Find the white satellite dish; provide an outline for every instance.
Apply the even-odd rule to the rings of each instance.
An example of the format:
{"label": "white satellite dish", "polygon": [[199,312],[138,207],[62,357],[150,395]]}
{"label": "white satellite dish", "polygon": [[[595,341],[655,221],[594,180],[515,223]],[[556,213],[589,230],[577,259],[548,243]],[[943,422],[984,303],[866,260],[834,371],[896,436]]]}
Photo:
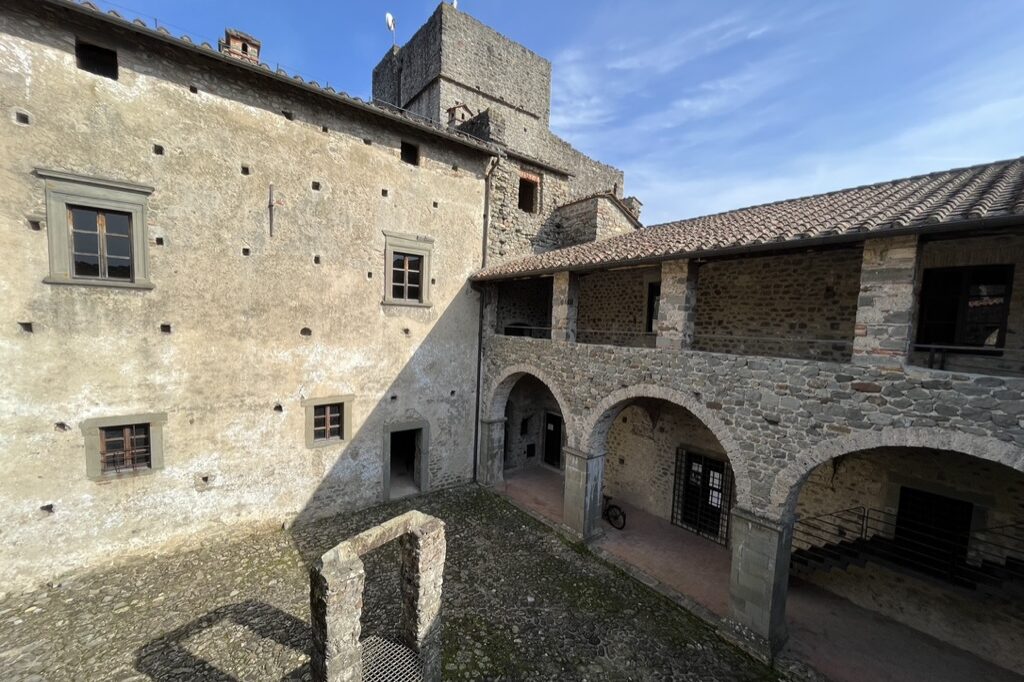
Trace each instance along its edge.
{"label": "white satellite dish", "polygon": [[453,9],[458,9],[458,0],[453,0],[452,3]]}
{"label": "white satellite dish", "polygon": [[386,12],[385,17],[386,23],[388,30],[394,32],[396,27],[394,16],[390,12]]}

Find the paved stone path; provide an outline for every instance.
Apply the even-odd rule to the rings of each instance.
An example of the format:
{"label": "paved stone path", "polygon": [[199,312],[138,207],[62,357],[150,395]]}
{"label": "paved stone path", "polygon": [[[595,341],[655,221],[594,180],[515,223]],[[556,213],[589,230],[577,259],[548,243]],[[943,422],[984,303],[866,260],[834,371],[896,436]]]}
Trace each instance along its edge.
{"label": "paved stone path", "polygon": [[[136,559],[102,570],[66,577],[60,586],[0,600],[0,680],[261,680],[308,679],[308,560],[359,531],[413,507],[441,518],[447,523],[448,551],[444,590],[444,654],[446,678],[481,680],[772,680],[772,673],[718,638],[704,624],[645,587],[563,539],[492,493],[469,485],[318,522],[300,530],[257,533],[150,559]],[[388,545],[366,557],[367,581],[364,609],[364,635],[392,636],[399,609],[397,550]]]}

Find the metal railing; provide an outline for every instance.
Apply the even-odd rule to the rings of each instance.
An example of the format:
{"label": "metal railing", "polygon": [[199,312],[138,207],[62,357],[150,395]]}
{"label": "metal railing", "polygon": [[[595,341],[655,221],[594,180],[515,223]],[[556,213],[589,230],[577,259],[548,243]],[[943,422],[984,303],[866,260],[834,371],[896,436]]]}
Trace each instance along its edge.
{"label": "metal railing", "polygon": [[516,324],[507,325],[500,330],[500,335],[518,337],[522,337],[542,339],[551,339],[552,327],[545,327],[531,326]]}
{"label": "metal railing", "polygon": [[630,330],[598,329],[577,329],[576,336],[577,342],[583,344],[597,344],[630,347],[655,347],[656,343],[657,333],[653,332]]}
{"label": "metal railing", "polygon": [[1024,584],[1024,523],[960,532],[934,525],[902,519],[890,512],[862,507],[847,509],[798,520],[793,530],[794,561],[820,560],[843,564],[865,560],[872,560],[903,568],[960,585],[974,587],[981,584],[998,585],[1012,581]]}
{"label": "metal railing", "polygon": [[911,355],[911,363],[916,364],[914,354],[926,355],[926,360],[920,364],[931,369],[947,370],[947,363],[955,360],[955,370],[973,373],[994,374],[1018,376],[1024,375],[1024,349],[1014,349],[998,347],[931,344],[913,344]]}

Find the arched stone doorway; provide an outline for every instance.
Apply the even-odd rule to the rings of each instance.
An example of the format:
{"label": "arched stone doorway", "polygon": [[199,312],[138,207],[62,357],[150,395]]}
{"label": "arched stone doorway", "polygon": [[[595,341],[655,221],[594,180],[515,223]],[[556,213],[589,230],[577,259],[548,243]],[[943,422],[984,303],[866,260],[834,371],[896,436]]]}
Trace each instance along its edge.
{"label": "arched stone doorway", "polygon": [[[600,403],[584,426],[586,448],[574,459],[580,473],[586,471],[590,477],[586,488],[577,487],[575,496],[567,473],[566,518],[570,518],[570,502],[577,501],[576,512],[587,519],[601,549],[720,616],[729,615],[730,537],[731,513],[737,499],[738,486],[746,483],[746,470],[735,471],[723,440],[729,441],[724,427],[708,414],[714,428],[693,412],[707,410],[688,396],[662,388],[639,386],[617,391]],[[626,527],[621,531],[600,520],[601,495],[609,496],[626,511]],[[581,498],[592,506],[578,505]],[[586,498],[596,492],[597,500]]]}
{"label": "arched stone doorway", "polygon": [[565,454],[569,437],[570,421],[566,417],[565,402],[554,385],[538,369],[526,367],[511,368],[497,384],[489,402],[489,418],[483,421],[486,434],[481,455],[482,480],[493,485],[519,504],[557,523],[563,522],[563,506]]}

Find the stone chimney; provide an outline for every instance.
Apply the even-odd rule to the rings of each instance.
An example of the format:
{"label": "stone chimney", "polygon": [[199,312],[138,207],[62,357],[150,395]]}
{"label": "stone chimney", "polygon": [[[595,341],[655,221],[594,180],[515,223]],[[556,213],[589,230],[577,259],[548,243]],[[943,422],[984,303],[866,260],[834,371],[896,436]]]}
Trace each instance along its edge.
{"label": "stone chimney", "polygon": [[642,207],[642,202],[634,196],[622,198],[622,203],[626,206],[630,213],[638,220],[639,220]]}
{"label": "stone chimney", "polygon": [[225,31],[225,37],[218,41],[218,47],[220,52],[233,58],[255,64],[260,64],[259,58],[261,42],[250,35],[236,29],[228,28]]}

